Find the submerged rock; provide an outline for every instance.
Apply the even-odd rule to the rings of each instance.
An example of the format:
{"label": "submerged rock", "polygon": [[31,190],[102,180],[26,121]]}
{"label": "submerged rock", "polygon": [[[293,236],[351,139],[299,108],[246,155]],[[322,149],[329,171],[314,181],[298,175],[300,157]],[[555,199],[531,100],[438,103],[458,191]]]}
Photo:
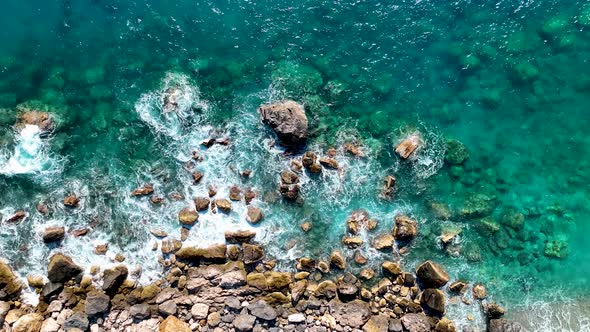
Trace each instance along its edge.
{"label": "submerged rock", "polygon": [[395,151],[402,159],[407,159],[421,146],[422,142],[421,134],[418,132],[414,132],[405,138],[399,143],[395,149]]}
{"label": "submerged rock", "polygon": [[446,148],[444,160],[449,164],[454,165],[459,165],[463,163],[469,156],[467,149],[460,141],[452,139],[446,142]]}
{"label": "submerged rock", "polygon": [[[6,222],[13,223],[19,222],[23,220],[27,215],[25,212],[26,211],[18,210],[10,217],[6,220]],[[1,220],[1,216],[0,214],[0,218]]]}
{"label": "submerged rock", "polygon": [[263,123],[270,126],[276,134],[281,144],[288,147],[295,146],[305,143],[308,133],[308,121],[303,107],[295,101],[289,100],[260,106],[259,110]]}

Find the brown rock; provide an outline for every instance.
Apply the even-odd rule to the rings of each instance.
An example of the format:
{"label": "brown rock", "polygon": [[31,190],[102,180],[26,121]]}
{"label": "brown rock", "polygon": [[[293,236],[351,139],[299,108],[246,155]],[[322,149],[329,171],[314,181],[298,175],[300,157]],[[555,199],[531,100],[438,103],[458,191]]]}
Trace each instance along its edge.
{"label": "brown rock", "polygon": [[256,193],[250,189],[247,189],[244,194],[244,198],[245,202],[247,205],[250,204],[253,199],[256,198]]}
{"label": "brown rock", "polygon": [[42,236],[42,238],[45,243],[49,243],[63,240],[63,239],[65,235],[65,228],[63,227],[53,226],[55,227],[47,227],[44,232]]}
{"label": "brown rock", "polygon": [[248,243],[255,237],[256,233],[256,232],[248,230],[238,230],[236,231],[226,231],[224,235],[227,242],[236,244],[243,243]]}
{"label": "brown rock", "polygon": [[240,188],[237,186],[233,186],[230,188],[229,199],[233,201],[240,201],[242,196],[242,192]]}
{"label": "brown rock", "polygon": [[481,300],[486,298],[487,296],[487,291],[486,287],[482,284],[478,284],[480,283],[474,285],[472,290],[473,294],[473,297],[478,300]]}
{"label": "brown rock", "polygon": [[71,258],[62,254],[56,254],[51,257],[48,266],[48,271],[47,278],[52,282],[58,283],[62,283],[80,274],[83,270],[77,265],[73,262]]}
{"label": "brown rock", "polygon": [[188,324],[173,316],[169,316],[160,324],[159,331],[160,332],[191,332],[191,329]]}
{"label": "brown rock", "polygon": [[347,222],[347,228],[349,232],[353,234],[357,234],[363,229],[368,229],[370,220],[369,216],[367,211],[363,209],[359,209],[352,212],[352,214],[348,217]]}
{"label": "brown rock", "polygon": [[80,201],[75,194],[72,194],[72,195],[65,197],[63,202],[65,206],[69,207],[74,208],[78,207]]}
{"label": "brown rock", "polygon": [[72,235],[76,237],[84,236],[88,234],[90,230],[87,228],[80,228],[82,229],[78,229],[71,231]]}
{"label": "brown rock", "polygon": [[408,158],[421,146],[422,142],[421,136],[419,132],[414,132],[402,140],[398,145],[395,150],[395,151],[401,158],[406,159]]}
{"label": "brown rock", "polygon": [[335,283],[331,280],[326,280],[319,283],[314,293],[315,297],[321,298],[323,297],[329,299],[336,297],[337,293],[337,287]]}
{"label": "brown rock", "polygon": [[386,198],[391,198],[394,194],[396,191],[396,187],[397,179],[393,176],[389,175],[385,177],[384,181],[384,185],[382,191],[382,196]]}
{"label": "brown rock", "polygon": [[431,332],[431,326],[429,318],[425,314],[421,313],[407,313],[401,317],[401,321],[405,329],[409,332]]}
{"label": "brown rock", "polygon": [[243,260],[245,264],[251,264],[260,261],[265,257],[263,249],[259,246],[246,243],[245,242],[242,246],[243,254]]}
{"label": "brown rock", "polygon": [[314,165],[317,165],[317,155],[312,151],[306,151],[303,156],[302,159],[302,165],[307,169],[311,171],[311,167]]}
{"label": "brown rock", "polygon": [[370,280],[375,276],[375,272],[373,269],[369,268],[364,268],[359,272],[359,276],[365,280]]}
{"label": "brown rock", "polygon": [[149,200],[152,205],[158,205],[163,203],[164,201],[164,197],[160,196],[159,196],[154,195],[150,197]]}
{"label": "brown rock", "polygon": [[484,308],[487,316],[490,319],[498,319],[505,315],[505,309],[496,303],[492,302],[487,303]]}
{"label": "brown rock", "polygon": [[27,314],[20,317],[14,324],[12,328],[12,332],[39,332],[43,323],[43,316],[36,313],[30,313],[32,314]]}
{"label": "brown rock", "polygon": [[252,206],[248,206],[247,209],[247,221],[253,224],[257,224],[258,223],[262,220],[264,216],[262,211],[260,208]]}
{"label": "brown rock", "polygon": [[346,152],[354,156],[359,157],[363,157],[365,156],[363,152],[360,147],[360,146],[357,145],[352,143],[345,143],[343,147]]}
{"label": "brown rock", "polygon": [[343,271],[346,267],[346,259],[342,253],[342,252],[338,250],[333,250],[330,256],[330,264],[335,267]]}
{"label": "brown rock", "polygon": [[303,223],[300,226],[303,231],[307,233],[308,232],[311,230],[312,226],[311,222],[307,221]]}
{"label": "brown rock", "polygon": [[271,127],[277,136],[281,144],[285,146],[296,146],[305,142],[307,138],[308,122],[304,109],[301,105],[294,101],[289,100],[279,102],[260,106],[259,110],[263,123]]}
{"label": "brown rock", "polygon": [[299,182],[299,180],[298,176],[294,173],[288,170],[286,170],[281,173],[281,183],[284,184],[295,184]]}
{"label": "brown rock", "polygon": [[395,224],[393,233],[396,240],[401,241],[409,241],[413,239],[417,236],[418,232],[418,226],[416,221],[404,215],[397,215],[395,218]]}
{"label": "brown rock", "polygon": [[194,203],[197,211],[206,211],[208,208],[210,203],[210,199],[206,197],[197,197],[194,199]]}
{"label": "brown rock", "polygon": [[54,123],[53,119],[49,113],[35,110],[28,110],[25,112],[20,114],[17,119],[17,127],[23,127],[28,124],[29,125],[35,125],[39,127],[41,131],[52,131],[54,128]]}
{"label": "brown rock", "polygon": [[360,237],[356,237],[346,236],[342,239],[342,243],[348,247],[351,248],[356,248],[360,247],[363,243],[363,241]]}
{"label": "brown rock", "polygon": [[389,320],[387,316],[383,314],[382,314],[372,316],[371,317],[363,327],[363,332],[388,332],[389,324]]}
{"label": "brown rock", "polygon": [[298,199],[300,190],[300,186],[298,185],[284,185],[284,184],[279,187],[279,193],[286,199],[292,201],[294,201]]}
{"label": "brown rock", "polygon": [[341,301],[332,300],[329,304],[331,314],[340,325],[348,326],[354,328],[361,328],[368,320],[371,316],[369,304],[364,302],[360,300],[355,300],[350,302],[344,303],[339,302]]}
{"label": "brown rock", "polygon": [[246,279],[247,281],[248,286],[256,288],[262,291],[264,291],[268,290],[268,284],[266,280],[266,278],[263,273],[253,272],[248,274]]}
{"label": "brown rock", "polygon": [[193,225],[198,221],[199,215],[197,211],[192,209],[193,208],[183,208],[179,213],[178,218],[181,224],[188,226],[192,226]]}
{"label": "brown rock", "polygon": [[19,222],[23,220],[26,216],[26,214],[24,211],[20,210],[18,210],[10,217],[5,221],[10,222]]}
{"label": "brown rock", "polygon": [[443,317],[436,325],[434,331],[437,332],[456,332],[456,328],[454,322],[449,319],[445,317]]}
{"label": "brown rock", "polygon": [[22,288],[22,286],[18,279],[10,267],[6,264],[1,261],[0,262],[0,300],[10,300],[15,297],[19,295]]}
{"label": "brown rock", "polygon": [[217,190],[214,185],[209,185],[208,188],[208,193],[209,197],[212,197],[216,195],[217,194]]}
{"label": "brown rock", "polygon": [[329,157],[327,158],[320,158],[319,162],[320,162],[321,165],[327,168],[333,169],[337,169],[339,168],[339,164],[338,163],[334,158],[329,158]]}
{"label": "brown rock", "polygon": [[252,172],[252,170],[248,169],[246,169],[242,171],[241,175],[245,178],[249,178],[251,176]]}
{"label": "brown rock", "polygon": [[50,211],[48,206],[46,205],[48,204],[38,204],[36,207],[37,211],[43,215],[45,215],[49,214]]}
{"label": "brown rock", "polygon": [[231,210],[232,206],[230,201],[226,199],[215,199],[214,203],[218,210],[223,211],[221,212],[227,213],[231,212]]}
{"label": "brown rock", "polygon": [[194,184],[198,184],[201,180],[203,178],[203,174],[202,173],[198,171],[194,171],[192,174],[192,176]]}
{"label": "brown rock", "polygon": [[431,261],[427,260],[418,267],[416,273],[417,276],[420,281],[425,287],[436,288],[442,287],[444,285],[449,281],[449,276],[443,268],[439,265]]}
{"label": "brown rock", "polygon": [[144,196],[152,194],[154,192],[153,185],[149,183],[148,184],[144,184],[142,187],[137,188],[132,191],[131,196]]}
{"label": "brown rock", "polygon": [[264,274],[266,278],[269,290],[274,291],[279,291],[289,286],[292,282],[292,278],[290,273],[286,272],[267,271]]}
{"label": "brown rock", "polygon": [[291,290],[291,294],[292,300],[295,304],[296,303],[300,300],[308,286],[308,281],[306,280],[301,280],[296,282]]}
{"label": "brown rock", "polygon": [[445,310],[445,298],[444,294],[441,290],[430,288],[424,290],[421,296],[420,301],[423,306],[430,310],[435,312],[439,314],[444,314]]}
{"label": "brown rock", "polygon": [[178,259],[194,262],[206,261],[213,262],[226,261],[226,250],[227,248],[225,244],[219,244],[221,245],[216,245],[205,248],[189,247],[184,246],[175,254]]}
{"label": "brown rock", "polygon": [[465,291],[467,287],[467,283],[463,281],[459,280],[454,282],[449,286],[449,290],[454,293],[461,294],[463,294]]}
{"label": "brown rock", "polygon": [[355,250],[354,254],[354,258],[353,258],[356,264],[363,265],[367,263],[368,261],[368,259],[359,251],[361,250]]}
{"label": "brown rock", "polygon": [[151,230],[150,228],[150,232],[153,236],[163,238],[168,236],[168,233],[162,230],[152,228]]}
{"label": "brown rock", "polygon": [[182,242],[176,239],[166,239],[162,241],[161,247],[161,251],[164,255],[168,255],[169,254],[174,253],[181,249],[182,246]]}
{"label": "brown rock", "polygon": [[382,234],[376,237],[373,242],[373,248],[377,249],[378,250],[390,250],[393,248],[394,240],[393,235],[389,233],[385,233],[387,234]]}
{"label": "brown rock", "polygon": [[384,274],[391,277],[396,277],[402,273],[403,272],[401,268],[397,263],[389,261],[385,261],[384,263],[383,261],[382,267]]}

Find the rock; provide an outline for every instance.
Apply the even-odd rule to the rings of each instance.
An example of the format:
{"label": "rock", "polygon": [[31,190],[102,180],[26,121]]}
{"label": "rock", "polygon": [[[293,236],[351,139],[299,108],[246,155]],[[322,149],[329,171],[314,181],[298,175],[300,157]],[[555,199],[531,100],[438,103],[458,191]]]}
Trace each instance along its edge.
{"label": "rock", "polygon": [[443,243],[444,244],[448,244],[452,242],[462,231],[462,229],[456,226],[448,226],[443,228],[442,235],[441,233],[440,238]]}
{"label": "rock", "polygon": [[334,169],[338,169],[339,167],[339,165],[337,161],[333,158],[332,158],[326,157],[328,158],[320,158],[319,161],[321,165],[327,168]]}
{"label": "rock", "polygon": [[317,264],[316,260],[308,257],[303,257],[298,260],[298,261],[296,266],[297,270],[304,271],[312,272],[316,269],[317,265]]}
{"label": "rock", "polygon": [[363,243],[363,242],[362,238],[354,236],[345,236],[344,238],[343,236],[342,242],[344,245],[352,249],[360,247]]}
{"label": "rock", "polygon": [[162,230],[151,228],[149,231],[152,235],[156,237],[163,238],[168,236],[168,233]]}
{"label": "rock", "polygon": [[380,315],[371,316],[371,317],[363,327],[363,332],[388,332],[389,325],[389,321],[388,317],[382,314],[378,314]]}
{"label": "rock", "polygon": [[141,187],[135,189],[131,192],[131,196],[137,197],[138,196],[144,196],[151,195],[154,191],[153,185],[148,183],[149,184],[145,184]]}
{"label": "rock", "polygon": [[[42,276],[40,275],[35,274],[31,274],[27,276],[27,282],[29,286],[37,289],[41,289],[42,288],[44,284],[44,280]],[[1,281],[0,283],[1,285]]]}
{"label": "rock", "polygon": [[340,325],[348,326],[354,328],[361,328],[369,319],[371,315],[369,305],[361,300],[354,300],[350,302],[345,303],[335,300],[329,302],[330,313]]}
{"label": "rock", "polygon": [[48,318],[42,324],[40,332],[58,332],[61,326],[58,324],[56,320],[52,318]]}
{"label": "rock", "polygon": [[463,281],[459,280],[454,282],[449,286],[449,290],[454,293],[459,294],[463,294],[467,288],[467,283]]}
{"label": "rock", "polygon": [[363,157],[365,156],[363,152],[360,147],[360,146],[357,145],[352,143],[345,143],[343,146],[344,151],[354,156],[359,157]]}
{"label": "rock", "polygon": [[233,324],[234,328],[238,331],[246,332],[247,331],[252,331],[254,327],[256,319],[257,318],[253,316],[248,314],[243,313],[239,315],[234,319]]}
{"label": "rock", "polygon": [[202,173],[198,171],[194,171],[192,174],[193,182],[194,184],[198,184],[201,180],[203,178],[203,174]]}
{"label": "rock", "polygon": [[437,288],[441,287],[446,284],[449,280],[449,276],[445,270],[439,265],[431,261],[427,260],[418,267],[416,271],[416,274],[421,283],[426,287],[431,288]]}
{"label": "rock", "polygon": [[400,319],[391,319],[389,323],[389,331],[392,332],[401,332],[403,331],[403,327],[402,323]]}
{"label": "rock", "polygon": [[175,315],[178,309],[176,304],[174,300],[168,300],[158,305],[158,310],[161,315],[165,317]]}
{"label": "rock", "polygon": [[111,294],[115,293],[123,283],[126,279],[128,275],[128,270],[126,266],[122,265],[119,265],[113,268],[105,270],[103,274],[103,283],[102,288],[106,293]]}
{"label": "rock", "polygon": [[473,297],[478,300],[482,300],[486,298],[487,296],[487,291],[486,287],[482,284],[475,284],[473,287],[472,291],[473,293]]}
{"label": "rock", "polygon": [[11,268],[6,264],[0,261],[0,300],[10,300],[18,296],[22,288],[23,287]]}
{"label": "rock", "polygon": [[423,144],[420,132],[415,131],[406,137],[399,143],[395,149],[395,151],[402,159],[407,159]]}
{"label": "rock", "polygon": [[304,314],[300,313],[296,313],[294,314],[290,314],[288,317],[288,322],[290,323],[297,324],[305,322],[306,319]]}
{"label": "rock", "polygon": [[188,247],[183,246],[175,255],[179,259],[195,262],[205,261],[210,262],[217,262],[226,260],[226,250],[227,248],[225,244],[215,245],[206,248]]}
{"label": "rock", "polygon": [[314,295],[319,298],[324,298],[331,299],[337,296],[337,287],[335,283],[333,281],[329,280],[324,280],[319,284],[315,290]]}
{"label": "rock", "polygon": [[61,283],[47,282],[43,287],[41,291],[41,295],[46,299],[49,299],[54,296],[60,293],[63,289],[63,284]]}
{"label": "rock", "polygon": [[397,263],[389,261],[384,261],[382,265],[382,267],[383,271],[386,276],[395,278],[403,272],[401,268]]}
{"label": "rock", "polygon": [[300,185],[289,185],[282,184],[279,188],[279,192],[281,196],[288,200],[293,201],[297,200],[299,196],[300,189]]}
{"label": "rock", "polygon": [[302,159],[302,164],[306,169],[312,173],[317,173],[321,171],[321,167],[317,160],[317,156],[314,152],[310,151],[306,151],[303,156]]}
{"label": "rock", "polygon": [[285,146],[296,146],[305,143],[307,138],[308,122],[304,109],[301,105],[291,100],[286,100],[279,102],[260,106],[259,110],[263,123],[270,126],[276,134],[281,144]]}
{"label": "rock", "polygon": [[63,204],[67,207],[74,208],[78,207],[80,201],[75,194],[73,194],[64,198]]}
{"label": "rock", "polygon": [[197,197],[194,199],[194,203],[197,211],[206,211],[208,208],[210,203],[210,199],[206,197]]}
{"label": "rock", "polygon": [[221,321],[221,317],[219,312],[212,312],[207,318],[207,324],[211,327],[215,327],[219,325]]}
{"label": "rock", "polygon": [[104,293],[100,291],[92,291],[87,294],[85,306],[85,311],[88,316],[93,316],[104,313],[108,310],[109,306],[110,300],[109,296]]}
{"label": "rock", "polygon": [[130,307],[129,311],[132,318],[136,320],[144,320],[150,317],[151,316],[151,312],[150,307],[147,303],[139,303],[141,304],[136,304]]}
{"label": "rock", "polygon": [[368,259],[359,251],[361,250],[356,250],[355,249],[353,258],[356,264],[362,265],[366,264],[368,261]]}
{"label": "rock", "polygon": [[279,291],[285,288],[291,284],[292,280],[291,274],[287,272],[267,271],[269,272],[265,272],[265,275],[269,289],[269,290],[274,291]]}
{"label": "rock", "polygon": [[88,329],[89,323],[88,317],[83,312],[79,311],[75,311],[69,318],[67,318],[63,326],[66,332],[67,331],[71,331],[77,329],[82,330],[80,331],[85,331]]}
{"label": "rock", "polygon": [[161,252],[166,255],[169,254],[177,252],[182,246],[182,242],[176,239],[166,239],[162,241],[161,246]]}
{"label": "rock", "polygon": [[207,318],[209,310],[209,306],[207,304],[203,303],[197,303],[192,306],[191,310],[191,314],[193,318],[199,320]]}
{"label": "rock", "polygon": [[246,264],[251,264],[260,261],[265,257],[263,249],[259,246],[246,243],[245,242],[242,246],[243,252],[243,262]]}
{"label": "rock", "polygon": [[90,230],[87,228],[80,228],[82,229],[78,229],[71,231],[72,235],[76,236],[74,237],[79,237],[84,236],[88,234]]}
{"label": "rock", "polygon": [[416,221],[404,215],[397,215],[395,218],[395,224],[393,232],[394,238],[399,241],[410,241],[416,237],[418,233],[418,226]]}
{"label": "rock", "polygon": [[253,224],[257,224],[262,220],[264,216],[262,211],[260,208],[252,206],[248,206],[247,211],[247,221]]}
{"label": "rock", "polygon": [[290,185],[291,184],[295,184],[299,182],[299,179],[296,173],[286,170],[281,173],[281,183]]}
{"label": "rock", "polygon": [[159,331],[160,332],[191,332],[191,329],[188,324],[173,316],[169,316],[160,324]]}
{"label": "rock", "polygon": [[388,233],[384,234],[382,234],[376,237],[373,242],[373,248],[377,249],[378,250],[391,250],[393,247],[394,242],[394,238],[392,234]]}
{"label": "rock", "polygon": [[375,221],[370,221],[368,213],[366,210],[360,209],[361,210],[356,210],[351,213],[347,220],[347,230],[352,234],[359,234],[362,229],[369,229],[369,230],[373,229],[376,225]]}
{"label": "rock", "polygon": [[484,307],[486,314],[489,319],[498,319],[505,315],[505,309],[496,303],[492,302],[489,303],[487,303]]}
{"label": "rock", "polygon": [[265,300],[260,300],[252,304],[247,307],[251,315],[262,320],[269,321],[274,321],[278,315],[275,309],[269,305]]}
{"label": "rock", "polygon": [[443,317],[436,325],[434,331],[437,332],[456,332],[456,328],[454,322],[449,319],[445,317]]}
{"label": "rock", "polygon": [[526,332],[526,330],[519,323],[505,319],[491,319],[488,324],[488,332]]}
{"label": "rock", "polygon": [[[20,210],[18,210],[10,217],[5,221],[9,223],[14,223],[22,221],[27,215],[24,211]],[[2,219],[0,215],[0,220]]]}
{"label": "rock", "polygon": [[151,196],[149,200],[151,204],[156,205],[162,204],[164,201],[165,200],[164,197],[160,196]]}
{"label": "rock", "polygon": [[469,156],[467,149],[460,141],[452,139],[446,142],[446,149],[444,159],[448,164],[455,165],[459,165],[463,163]]}
{"label": "rock", "polygon": [[409,332],[430,332],[431,328],[429,320],[427,316],[422,313],[417,314],[415,313],[407,313],[401,317],[401,322],[405,329]]}
{"label": "rock", "polygon": [[343,271],[346,267],[346,259],[342,253],[342,252],[338,250],[333,250],[330,256],[330,265],[335,267]]}
{"label": "rock", "polygon": [[42,316],[36,313],[27,314],[22,316],[13,324],[12,331],[15,332],[39,332],[41,329],[44,320]]}
{"label": "rock", "polygon": [[230,200],[235,201],[240,201],[242,197],[242,193],[241,189],[237,186],[232,186],[231,188],[230,186],[229,196]]}
{"label": "rock", "polygon": [[306,280],[301,280],[296,282],[291,290],[291,297],[293,302],[296,303],[299,301],[305,292],[307,288],[309,282]]}
{"label": "rock", "polygon": [[445,297],[443,292],[437,289],[429,288],[424,290],[421,296],[420,301],[423,306],[427,309],[434,312],[436,314],[444,314],[445,310]]}
{"label": "rock", "polygon": [[311,230],[312,226],[311,222],[307,221],[305,222],[300,225],[300,227],[303,231],[307,233],[308,232]]}
{"label": "rock", "polygon": [[94,253],[98,255],[104,255],[107,253],[108,249],[108,243],[100,243],[102,244],[97,244],[94,249]]}
{"label": "rock", "polygon": [[257,195],[253,190],[249,189],[248,188],[244,194],[244,198],[246,205],[249,205],[252,201]]}
{"label": "rock", "polygon": [[383,198],[392,198],[397,189],[397,181],[396,177],[389,175],[387,175],[384,180],[384,183],[381,194]]}
{"label": "rock", "polygon": [[46,132],[54,130],[54,121],[49,113],[35,110],[29,110],[20,114],[17,119],[17,127],[23,127],[26,125],[34,125],[38,126],[41,131]]}
{"label": "rock", "polygon": [[47,227],[44,231],[42,238],[45,243],[49,243],[53,242],[60,241],[65,237],[65,229],[64,227],[60,227],[54,226],[56,227]]}
{"label": "rock", "polygon": [[48,265],[48,279],[53,282],[57,283],[61,283],[73,278],[83,272],[82,268],[75,264],[70,257],[66,256],[62,254],[56,254],[52,256]]}
{"label": "rock", "polygon": [[212,197],[216,195],[217,194],[217,190],[215,186],[213,185],[209,185],[208,188],[208,193],[209,197]]}
{"label": "rock", "polygon": [[238,230],[236,231],[227,231],[224,233],[225,237],[226,242],[237,244],[242,243],[248,243],[255,237],[256,233],[256,232],[248,230]]}
{"label": "rock", "polygon": [[214,201],[214,205],[218,208],[217,209],[225,213],[227,213],[231,212],[231,210],[232,206],[230,201],[226,199],[215,199]]}
{"label": "rock", "polygon": [[197,211],[192,209],[193,208],[183,208],[179,213],[178,217],[181,224],[188,226],[191,226],[195,224],[198,220],[199,215]]}

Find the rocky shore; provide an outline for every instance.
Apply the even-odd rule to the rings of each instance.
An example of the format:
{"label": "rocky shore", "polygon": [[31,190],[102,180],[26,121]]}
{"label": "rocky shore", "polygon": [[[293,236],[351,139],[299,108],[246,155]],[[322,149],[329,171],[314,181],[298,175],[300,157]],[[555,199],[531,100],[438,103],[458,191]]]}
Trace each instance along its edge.
{"label": "rocky shore", "polygon": [[[443,267],[432,261],[425,261],[414,271],[404,271],[397,262],[383,261],[380,271],[365,269],[358,277],[346,271],[346,258],[335,252],[325,267],[310,258],[302,258],[295,262],[293,271],[276,271],[273,260],[265,259],[264,249],[256,244],[245,242],[236,245],[218,245],[206,248],[183,247],[171,256],[165,277],[149,285],[138,285],[126,266],[121,264],[102,271],[96,266],[87,274],[68,256],[58,253],[49,258],[46,277],[28,276],[26,284],[17,277],[8,265],[0,262],[0,319],[2,331],[27,332],[90,331],[150,331],[173,332],[196,331],[370,331],[446,332],[457,331],[455,324],[445,316],[447,298],[460,297],[470,290],[488,317],[488,332],[525,331],[518,324],[503,319],[504,309],[495,303],[486,300],[486,288],[480,284],[471,285],[462,281],[452,281]],[[35,306],[24,303],[21,291],[27,287],[39,295],[39,303]],[[234,237],[248,242],[248,238]]]}

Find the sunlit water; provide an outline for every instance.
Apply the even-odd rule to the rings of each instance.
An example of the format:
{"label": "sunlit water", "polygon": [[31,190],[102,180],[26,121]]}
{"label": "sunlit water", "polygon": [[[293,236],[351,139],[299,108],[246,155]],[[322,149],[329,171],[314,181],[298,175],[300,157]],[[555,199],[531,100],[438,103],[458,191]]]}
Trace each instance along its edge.
{"label": "sunlit water", "polygon": [[[257,238],[283,267],[293,267],[293,260],[303,255],[326,258],[333,248],[343,249],[340,242],[346,231],[346,217],[361,207],[380,222],[377,230],[361,234],[366,242],[360,250],[373,262],[400,257],[396,252],[381,254],[369,246],[374,236],[391,230],[395,214],[406,213],[420,221],[420,235],[402,259],[409,269],[428,257],[443,263],[455,278],[486,283],[494,299],[506,305],[530,330],[583,331],[589,322],[570,318],[587,312],[590,248],[585,238],[590,229],[589,196],[590,46],[590,7],[583,1],[520,1],[439,3],[424,1],[386,3],[301,1],[288,5],[270,1],[248,2],[160,1],[140,2],[107,0],[4,3],[0,16],[0,143],[0,212],[6,219],[19,209],[25,210],[28,218],[17,224],[2,223],[0,230],[1,255],[22,273],[43,272],[50,253],[63,250],[89,269],[92,264],[110,265],[119,251],[131,267],[142,266],[142,282],[158,278],[162,270],[149,229],[158,228],[179,239],[178,210],[191,205],[193,197],[206,195],[209,183],[217,186],[219,197],[227,197],[231,185],[254,189],[259,194],[252,204],[264,209],[265,220],[255,227],[245,222],[246,204],[234,202],[231,214],[202,213],[186,242],[194,246],[222,242],[225,229],[256,229]],[[262,103],[291,98],[304,104],[310,121],[309,148],[321,153],[335,146],[341,170],[324,170],[319,176],[301,174],[303,205],[285,202],[276,195],[280,171],[289,167],[292,157],[273,144],[273,134],[260,123],[256,109]],[[34,126],[15,126],[17,114],[27,107],[50,112],[56,119],[56,129],[46,137]],[[397,141],[415,130],[421,131],[426,144],[411,161],[402,161],[392,152]],[[90,226],[91,232],[82,238],[68,235],[60,247],[44,245],[39,234],[50,225],[65,225],[68,231]],[[467,147],[469,159],[457,167],[444,162],[447,139],[457,139]],[[450,315],[472,325],[482,321],[476,306],[450,305]],[[131,190],[149,182],[165,200],[162,206],[153,206],[147,198],[130,197]],[[397,175],[399,189],[392,201],[378,198],[385,175]],[[177,111],[165,112],[162,95],[170,88],[179,88]],[[450,247],[441,244],[439,234],[449,226],[463,230]],[[486,212],[461,218],[459,214],[477,199],[487,205]],[[359,142],[366,157],[348,156],[341,147],[348,142]],[[82,199],[79,209],[65,209],[61,200],[73,192]],[[200,143],[209,137],[230,138],[231,144],[203,148]],[[434,212],[432,203],[443,203],[453,212],[447,218]],[[108,241],[107,256],[95,255],[94,246]],[[199,185],[192,185],[191,172],[196,169],[205,175]],[[46,217],[35,211],[38,203],[45,203],[52,211]],[[308,234],[299,228],[307,220],[314,225]],[[239,175],[245,169],[253,170],[249,180]],[[205,159],[192,163],[192,150]],[[475,322],[464,320],[468,311],[475,314]],[[169,198],[174,192],[184,197],[178,201]]]}

